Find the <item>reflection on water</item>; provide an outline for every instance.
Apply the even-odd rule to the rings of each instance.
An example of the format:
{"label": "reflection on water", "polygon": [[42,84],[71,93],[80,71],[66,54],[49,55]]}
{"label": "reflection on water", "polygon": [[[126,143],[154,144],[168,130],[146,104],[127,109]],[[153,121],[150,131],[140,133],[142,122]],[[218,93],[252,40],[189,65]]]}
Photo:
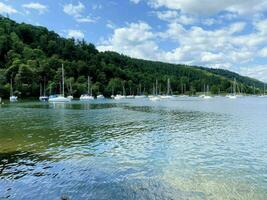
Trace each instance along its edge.
{"label": "reflection on water", "polygon": [[73,102],[68,104],[24,103],[1,105],[0,114],[0,197],[8,197],[12,199],[58,199],[62,196],[66,196],[72,199],[267,199],[267,104],[266,100],[253,98],[244,98],[233,101],[221,98],[206,101],[196,98],[176,98],[178,99],[153,102],[147,100],[97,101],[90,103]]}

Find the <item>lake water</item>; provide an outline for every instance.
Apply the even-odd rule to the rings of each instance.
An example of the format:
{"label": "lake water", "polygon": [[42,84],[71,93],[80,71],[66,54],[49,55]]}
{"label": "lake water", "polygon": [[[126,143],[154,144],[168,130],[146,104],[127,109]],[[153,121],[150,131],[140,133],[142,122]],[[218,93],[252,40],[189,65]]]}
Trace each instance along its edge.
{"label": "lake water", "polygon": [[152,102],[146,99],[117,101],[113,100],[92,101],[91,103],[82,103],[75,101],[69,104],[53,104],[34,102],[25,102],[1,105],[0,110],[0,198],[17,199],[59,199],[63,196],[72,199],[198,199],[218,200],[236,199],[267,199],[267,98],[246,97],[234,100],[223,98],[215,98],[208,100],[193,98],[180,98]]}

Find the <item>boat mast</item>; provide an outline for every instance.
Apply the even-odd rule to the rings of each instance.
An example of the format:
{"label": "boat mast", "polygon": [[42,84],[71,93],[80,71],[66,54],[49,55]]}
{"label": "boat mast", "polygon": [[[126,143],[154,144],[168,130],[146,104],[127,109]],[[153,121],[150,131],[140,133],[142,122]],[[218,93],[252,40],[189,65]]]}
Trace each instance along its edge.
{"label": "boat mast", "polygon": [[42,96],[42,84],[40,82],[40,96]]}
{"label": "boat mast", "polygon": [[126,96],[125,87],[124,82],[123,85],[123,96]]}
{"label": "boat mast", "polygon": [[13,88],[12,77],[11,79],[11,83],[10,92],[10,96],[13,96]]}
{"label": "boat mast", "polygon": [[62,64],[62,94],[64,98],[64,64]]}
{"label": "boat mast", "polygon": [[170,93],[170,79],[168,77],[167,86],[167,95],[171,94]]}
{"label": "boat mast", "polygon": [[156,95],[158,95],[158,80],[156,80]]}
{"label": "boat mast", "polygon": [[43,91],[44,95],[42,96],[46,96],[46,84],[45,83],[46,79],[44,77],[44,87]]}
{"label": "boat mast", "polygon": [[234,79],[233,92],[234,96],[236,96],[236,78]]}
{"label": "boat mast", "polygon": [[88,75],[88,92],[87,92],[89,96],[90,92],[90,77]]}

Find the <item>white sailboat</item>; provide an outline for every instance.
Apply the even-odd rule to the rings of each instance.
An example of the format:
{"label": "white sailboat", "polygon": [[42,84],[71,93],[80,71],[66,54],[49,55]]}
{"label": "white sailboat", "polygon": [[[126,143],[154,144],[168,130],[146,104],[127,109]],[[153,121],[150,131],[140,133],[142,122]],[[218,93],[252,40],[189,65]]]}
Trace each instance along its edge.
{"label": "white sailboat", "polygon": [[204,95],[199,96],[204,99],[208,99],[207,100],[212,98],[209,94],[208,96],[209,92],[209,85],[205,86],[207,85],[204,85]]}
{"label": "white sailboat", "polygon": [[126,94],[124,84],[122,87],[123,91],[123,95],[118,94],[113,98],[116,100],[126,99]]}
{"label": "white sailboat", "polygon": [[97,99],[105,99],[105,98],[102,94],[98,94],[100,95],[97,95]]}
{"label": "white sailboat", "polygon": [[73,100],[74,98],[72,94],[72,87],[71,80],[69,84],[70,84],[69,92],[70,90],[70,95],[67,96],[68,99]]}
{"label": "white sailboat", "polygon": [[62,94],[58,95],[52,95],[50,96],[48,101],[51,103],[64,103],[69,102],[72,100],[67,98],[66,99],[64,92],[64,67],[62,63]]}
{"label": "white sailboat", "polygon": [[233,93],[225,96],[228,98],[231,99],[236,99],[237,98],[236,91],[236,79],[234,79],[233,88],[232,87]]}
{"label": "white sailboat", "polygon": [[264,90],[263,94],[258,97],[264,98],[267,98],[266,89],[266,84],[264,82]]}
{"label": "white sailboat", "polygon": [[14,95],[13,94],[13,85],[12,80],[11,78],[11,82],[10,93],[10,102],[16,102],[18,99],[18,97]]}
{"label": "white sailboat", "polygon": [[50,99],[48,98],[50,97],[46,96],[45,91],[45,85],[44,83],[43,96],[42,93],[42,86],[40,83],[40,93],[39,100],[42,101],[47,101]]}
{"label": "white sailboat", "polygon": [[153,84],[153,95],[151,95],[149,96],[149,100],[154,101],[159,101],[160,99],[160,97],[158,95],[158,80],[156,80],[156,88]]}
{"label": "white sailboat", "polygon": [[88,75],[88,81],[87,88],[88,86],[87,90],[87,94],[84,94],[80,96],[80,101],[87,101],[94,100],[94,97],[92,95],[92,89],[90,83],[90,78]]}
{"label": "white sailboat", "polygon": [[161,95],[160,98],[165,99],[169,99],[174,97],[171,95],[171,88],[170,84],[170,80],[168,77],[167,84],[167,93],[165,95]]}
{"label": "white sailboat", "polygon": [[140,99],[145,98],[147,97],[142,93],[142,86],[140,82],[139,87],[138,92],[137,90],[138,95],[135,96],[136,99]]}

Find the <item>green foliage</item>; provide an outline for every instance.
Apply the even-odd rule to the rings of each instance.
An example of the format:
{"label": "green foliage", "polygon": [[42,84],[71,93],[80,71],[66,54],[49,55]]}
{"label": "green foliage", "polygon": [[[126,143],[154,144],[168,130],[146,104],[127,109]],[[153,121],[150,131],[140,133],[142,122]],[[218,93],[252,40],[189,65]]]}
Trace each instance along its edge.
{"label": "green foliage", "polygon": [[93,95],[102,94],[108,96],[115,94],[123,94],[123,86],[127,94],[135,94],[140,93],[140,85],[142,93],[148,94],[153,91],[153,86],[157,79],[161,93],[167,93],[167,80],[170,79],[173,94],[195,94],[203,91],[203,85],[211,85],[211,93],[216,94],[220,92],[230,92],[235,77],[243,92],[254,93],[254,86],[256,87],[255,91],[258,92],[263,89],[263,83],[253,79],[241,76],[235,73],[225,70],[172,64],[135,59],[113,52],[98,52],[93,44],[89,44],[84,41],[76,41],[73,39],[64,39],[57,34],[42,27],[37,27],[23,23],[19,24],[7,18],[0,17],[0,96],[8,97],[9,93],[11,78],[13,81],[13,86],[15,93],[25,97],[39,96],[40,85],[46,87],[45,93],[59,93],[61,85],[61,65],[64,64],[66,78],[65,83],[65,88],[66,94],[71,94],[77,97],[83,93],[87,93],[87,76],[91,76]]}

